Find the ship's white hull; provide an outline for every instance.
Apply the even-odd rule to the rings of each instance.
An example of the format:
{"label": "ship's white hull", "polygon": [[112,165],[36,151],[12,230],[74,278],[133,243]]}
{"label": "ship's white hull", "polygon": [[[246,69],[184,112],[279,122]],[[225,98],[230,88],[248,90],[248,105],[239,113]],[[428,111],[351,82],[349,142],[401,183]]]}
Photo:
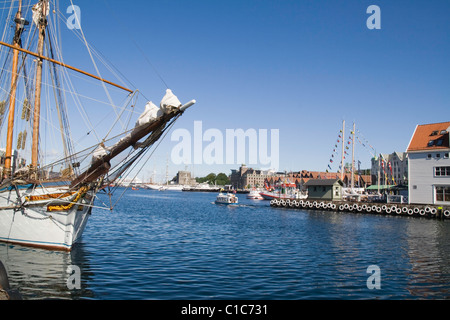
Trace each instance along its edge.
{"label": "ship's white hull", "polygon": [[184,186],[180,185],[148,185],[145,187],[152,190],[165,191],[183,191]]}
{"label": "ship's white hull", "polygon": [[[63,250],[70,251],[73,244],[79,240],[86,226],[91,211],[93,198],[92,191],[80,192],[72,192],[64,197],[55,200],[47,195],[63,194],[68,192],[68,188],[59,187],[57,188],[39,188],[33,190],[31,187],[27,189],[9,190],[0,191],[0,241],[30,246],[40,247],[55,250]],[[34,196],[34,200],[29,200]],[[40,200],[35,198],[40,196]]]}

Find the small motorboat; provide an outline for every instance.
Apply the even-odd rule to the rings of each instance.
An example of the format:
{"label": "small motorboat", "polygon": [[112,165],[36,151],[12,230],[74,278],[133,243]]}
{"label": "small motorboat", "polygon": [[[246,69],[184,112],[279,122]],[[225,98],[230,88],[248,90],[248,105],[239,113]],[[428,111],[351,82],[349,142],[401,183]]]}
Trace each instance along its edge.
{"label": "small motorboat", "polygon": [[253,190],[248,193],[250,194],[247,194],[247,198],[250,199],[258,200],[262,200],[264,199],[261,195],[259,191],[255,190]]}
{"label": "small motorboat", "polygon": [[235,194],[229,193],[225,194],[223,193],[219,193],[219,194],[216,198],[215,203],[218,204],[223,204],[227,205],[232,204],[236,204],[238,203],[238,199]]}

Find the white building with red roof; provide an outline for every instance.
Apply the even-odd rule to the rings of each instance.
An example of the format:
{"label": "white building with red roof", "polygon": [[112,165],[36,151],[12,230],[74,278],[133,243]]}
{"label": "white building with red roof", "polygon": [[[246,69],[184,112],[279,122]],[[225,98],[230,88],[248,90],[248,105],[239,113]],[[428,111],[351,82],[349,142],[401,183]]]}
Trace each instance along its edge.
{"label": "white building with red roof", "polygon": [[417,125],[411,139],[407,149],[408,159],[409,185],[409,203],[414,204],[435,204],[450,205],[450,163],[449,154],[450,150],[449,141],[450,122],[443,122],[423,125]]}

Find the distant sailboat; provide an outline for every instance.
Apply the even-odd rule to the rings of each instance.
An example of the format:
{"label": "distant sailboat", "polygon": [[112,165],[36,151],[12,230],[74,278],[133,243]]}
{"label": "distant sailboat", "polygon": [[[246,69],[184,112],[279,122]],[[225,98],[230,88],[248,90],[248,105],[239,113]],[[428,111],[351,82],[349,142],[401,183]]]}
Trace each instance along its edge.
{"label": "distant sailboat", "polygon": [[[20,1],[11,1],[11,7],[6,10],[8,18],[0,45],[0,57],[3,68],[0,74],[0,119],[1,139],[6,138],[6,146],[1,153],[0,212],[0,241],[60,250],[71,250],[73,244],[80,239],[91,212],[96,194],[101,189],[113,184],[129,172],[137,162],[171,126],[195,100],[183,105],[171,90],[167,90],[159,107],[149,101],[140,117],[133,109],[140,93],[64,63],[59,45],[57,22],[59,11],[57,7],[51,8],[48,0],[39,0],[35,6],[25,5]],[[102,94],[106,93],[111,114],[107,117],[94,107],[98,97],[93,97],[85,107],[81,101],[84,96],[78,92],[86,87],[91,93],[93,84],[75,87],[81,76],[98,82]],[[118,107],[112,103],[112,96],[106,87],[116,88],[125,102],[124,107]],[[92,123],[97,123],[102,116],[111,126],[103,133]],[[75,133],[86,132],[85,137],[75,140],[69,126],[77,129]],[[89,125],[90,131],[81,131],[83,123]],[[84,138],[96,138],[93,142],[86,143]],[[58,133],[50,137],[50,129]],[[93,48],[88,45],[89,54],[93,53]],[[21,115],[17,112],[19,108],[23,109]],[[15,23],[13,29],[8,21]],[[76,74],[77,80],[69,76]],[[59,134],[61,141],[55,142]],[[94,115],[88,115],[88,111],[92,111]],[[9,44],[7,38],[13,40]],[[68,95],[73,101],[69,102]]]}

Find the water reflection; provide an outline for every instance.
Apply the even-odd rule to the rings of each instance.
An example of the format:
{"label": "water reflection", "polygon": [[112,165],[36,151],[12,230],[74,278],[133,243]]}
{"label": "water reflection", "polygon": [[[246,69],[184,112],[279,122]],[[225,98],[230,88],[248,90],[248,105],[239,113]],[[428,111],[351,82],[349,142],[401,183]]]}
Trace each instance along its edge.
{"label": "water reflection", "polygon": [[[11,288],[19,291],[25,300],[46,299],[78,299],[81,297],[93,297],[93,293],[87,289],[87,283],[93,274],[89,270],[89,264],[84,253],[83,244],[76,245],[70,253],[66,252],[52,251],[0,243],[0,259],[4,264],[8,274]],[[81,278],[81,289],[68,290],[67,281],[70,274],[66,271],[70,265],[78,265],[82,271]]]}
{"label": "water reflection", "polygon": [[[131,193],[122,199],[113,214],[94,211],[81,241],[70,253],[58,252],[0,244],[0,258],[7,268],[12,288],[20,291],[25,299],[345,299],[439,299],[450,298],[450,222],[413,218],[272,208],[263,202],[255,203],[243,198],[239,207],[229,208],[212,204],[214,194],[162,193],[143,190]],[[378,265],[381,270],[381,290],[368,290],[366,281],[368,277],[367,270],[369,265]],[[71,264],[81,268],[81,290],[67,289],[67,269]]]}
{"label": "water reflection", "polygon": [[407,232],[407,242],[408,246],[407,251],[408,256],[411,267],[407,289],[411,295],[426,298],[433,298],[446,299],[450,298],[450,258],[449,249],[450,237],[447,224],[443,222],[429,221],[423,220],[419,222],[415,221],[408,224]]}

